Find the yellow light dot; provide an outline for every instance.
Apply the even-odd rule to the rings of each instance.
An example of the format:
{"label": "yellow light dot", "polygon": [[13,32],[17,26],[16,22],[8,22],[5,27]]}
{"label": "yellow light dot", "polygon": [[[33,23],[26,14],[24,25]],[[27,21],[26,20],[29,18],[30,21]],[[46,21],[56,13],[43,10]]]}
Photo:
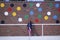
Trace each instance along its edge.
{"label": "yellow light dot", "polygon": [[13,11],[12,16],[16,16],[16,12],[14,12]]}
{"label": "yellow light dot", "polygon": [[48,20],[48,16],[45,16],[44,19],[47,20]]}
{"label": "yellow light dot", "polygon": [[2,2],[0,6],[3,7],[6,5],[3,3]]}
{"label": "yellow light dot", "polygon": [[0,5],[1,7],[1,3]]}
{"label": "yellow light dot", "polygon": [[21,9],[21,7],[17,7],[17,11],[20,11]]}

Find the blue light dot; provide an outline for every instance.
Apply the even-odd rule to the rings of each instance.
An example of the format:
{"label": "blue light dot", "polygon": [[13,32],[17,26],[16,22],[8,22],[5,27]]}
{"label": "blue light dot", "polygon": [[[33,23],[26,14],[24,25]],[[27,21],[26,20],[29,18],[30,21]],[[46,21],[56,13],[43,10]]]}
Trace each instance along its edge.
{"label": "blue light dot", "polygon": [[57,15],[54,15],[53,18],[54,19],[56,20],[58,17]]}
{"label": "blue light dot", "polygon": [[11,0],[5,0],[5,2],[9,2]]}
{"label": "blue light dot", "polygon": [[42,8],[41,7],[37,9],[39,10],[37,11],[42,12]]}
{"label": "blue light dot", "polygon": [[54,7],[59,8],[59,4],[58,3],[54,5],[56,6]]}
{"label": "blue light dot", "polygon": [[34,11],[32,9],[30,12],[30,15],[34,15]]}

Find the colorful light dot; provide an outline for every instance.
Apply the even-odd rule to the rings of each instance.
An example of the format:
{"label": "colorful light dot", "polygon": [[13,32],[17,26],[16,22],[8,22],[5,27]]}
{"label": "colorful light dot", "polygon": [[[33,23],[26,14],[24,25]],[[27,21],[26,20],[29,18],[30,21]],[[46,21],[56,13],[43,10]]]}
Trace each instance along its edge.
{"label": "colorful light dot", "polygon": [[1,20],[1,24],[5,24],[5,21],[3,20]]}
{"label": "colorful light dot", "polygon": [[53,18],[55,20],[57,20],[58,16],[56,15],[54,15]]}
{"label": "colorful light dot", "polygon": [[56,23],[60,23],[60,21],[58,20],[56,20]]}
{"label": "colorful light dot", "polygon": [[50,10],[49,12],[48,10],[47,15],[50,16],[51,14]]}
{"label": "colorful light dot", "polygon": [[37,2],[36,7],[40,7],[40,3],[38,3]]}
{"label": "colorful light dot", "polygon": [[39,21],[38,17],[37,19],[36,17],[35,22],[38,23]]}
{"label": "colorful light dot", "polygon": [[49,7],[53,7],[53,3],[49,3]]}
{"label": "colorful light dot", "polygon": [[23,4],[23,7],[27,7],[27,4]]}
{"label": "colorful light dot", "polygon": [[34,4],[32,3],[31,3],[29,4],[31,8]]}
{"label": "colorful light dot", "polygon": [[7,11],[3,13],[5,14],[3,15],[8,16],[9,13]]}
{"label": "colorful light dot", "polygon": [[21,7],[18,7],[16,8],[18,12],[19,11],[21,10]]}
{"label": "colorful light dot", "polygon": [[42,15],[40,14],[39,13],[38,18],[42,18]]}
{"label": "colorful light dot", "polygon": [[13,2],[12,4],[10,4],[11,7],[15,7],[14,6]]}
{"label": "colorful light dot", "polygon": [[58,12],[60,12],[60,8],[58,8]]}
{"label": "colorful light dot", "polygon": [[9,6],[7,9],[8,12],[11,12],[12,10],[11,6],[10,8]]}
{"label": "colorful light dot", "polygon": [[30,12],[30,15],[34,15],[34,11],[32,9]]}
{"label": "colorful light dot", "polygon": [[30,17],[27,15],[25,15],[24,18],[27,19]]}
{"label": "colorful light dot", "polygon": [[37,9],[39,10],[37,11],[42,12],[43,9],[41,7]]}
{"label": "colorful light dot", "polygon": [[5,2],[9,2],[11,0],[5,0]]}
{"label": "colorful light dot", "polygon": [[56,6],[54,7],[59,8],[59,4],[58,3],[54,5]]}
{"label": "colorful light dot", "polygon": [[17,15],[15,11],[14,13],[13,11],[12,16],[16,16]]}
{"label": "colorful light dot", "polygon": [[22,22],[22,18],[18,18],[18,22]]}
{"label": "colorful light dot", "polygon": [[48,20],[48,16],[44,16],[44,19],[47,20]]}
{"label": "colorful light dot", "polygon": [[6,4],[2,3],[0,5],[2,8],[6,6],[4,5]]}

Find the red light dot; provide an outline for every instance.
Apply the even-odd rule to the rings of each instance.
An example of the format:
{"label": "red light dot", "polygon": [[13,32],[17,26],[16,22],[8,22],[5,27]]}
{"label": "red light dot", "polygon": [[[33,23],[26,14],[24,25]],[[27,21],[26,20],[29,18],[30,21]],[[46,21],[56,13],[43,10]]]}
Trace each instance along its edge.
{"label": "red light dot", "polygon": [[11,10],[13,9],[9,7],[7,10],[9,12],[13,11]]}
{"label": "red light dot", "polygon": [[59,7],[58,12],[60,12],[60,8]]}
{"label": "red light dot", "polygon": [[39,22],[39,19],[35,19],[35,22]]}

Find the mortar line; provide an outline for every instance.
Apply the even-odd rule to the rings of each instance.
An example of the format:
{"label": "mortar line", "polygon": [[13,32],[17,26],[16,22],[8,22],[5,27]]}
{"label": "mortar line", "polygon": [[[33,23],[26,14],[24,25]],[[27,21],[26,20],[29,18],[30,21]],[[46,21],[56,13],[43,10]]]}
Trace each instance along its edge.
{"label": "mortar line", "polygon": [[[13,25],[28,25],[26,24],[0,24],[1,25],[8,25],[6,26]],[[60,25],[60,24],[31,24],[34,25]]]}
{"label": "mortar line", "polygon": [[42,37],[44,35],[43,30],[44,25],[42,23]]}

